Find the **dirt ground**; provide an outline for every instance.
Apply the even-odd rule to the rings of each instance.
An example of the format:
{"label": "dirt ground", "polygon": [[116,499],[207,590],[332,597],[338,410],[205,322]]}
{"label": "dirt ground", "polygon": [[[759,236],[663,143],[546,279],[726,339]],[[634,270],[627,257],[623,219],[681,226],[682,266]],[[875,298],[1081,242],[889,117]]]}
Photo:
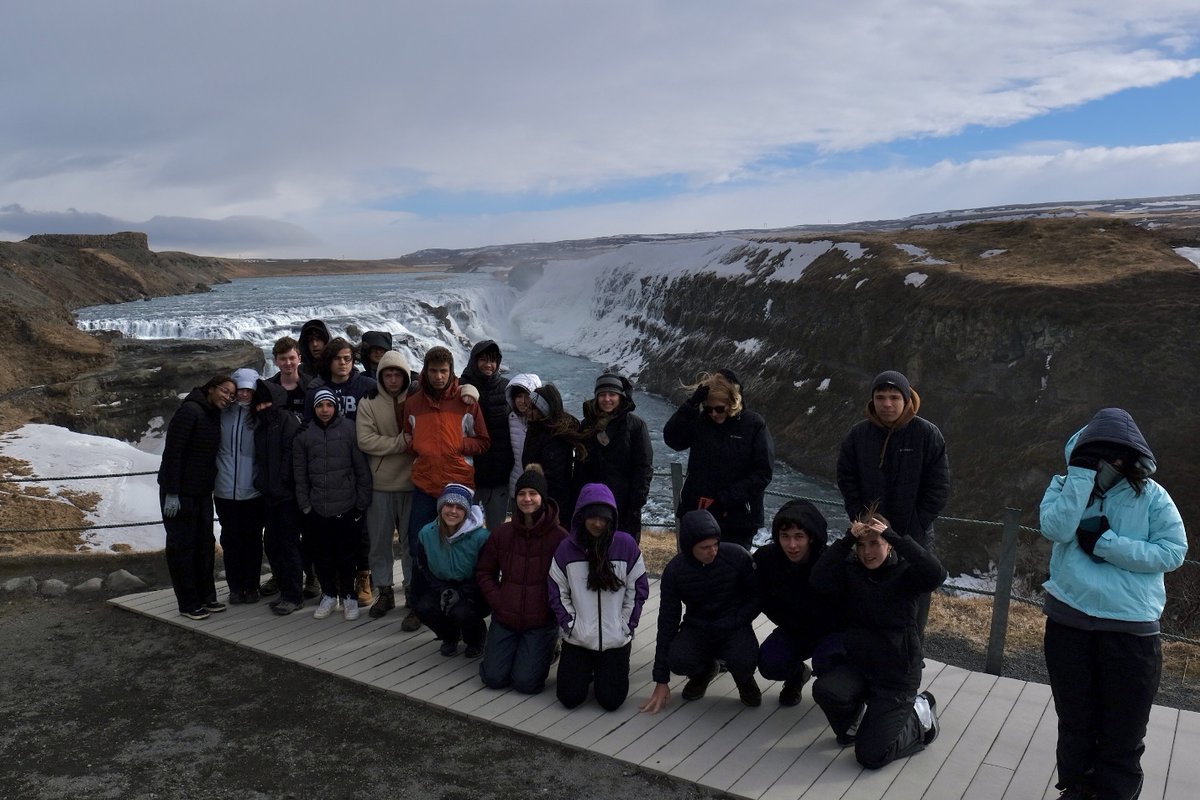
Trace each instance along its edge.
{"label": "dirt ground", "polygon": [[[579,752],[468,720],[423,705],[203,637],[108,606],[102,598],[0,597],[0,799],[57,800],[64,798],[238,798],[242,800],[313,798],[483,800],[489,798],[715,798],[721,795],[635,769],[611,759]],[[0,560],[0,581],[16,576],[55,577],[72,585],[122,567],[162,588],[170,586],[161,555]]]}

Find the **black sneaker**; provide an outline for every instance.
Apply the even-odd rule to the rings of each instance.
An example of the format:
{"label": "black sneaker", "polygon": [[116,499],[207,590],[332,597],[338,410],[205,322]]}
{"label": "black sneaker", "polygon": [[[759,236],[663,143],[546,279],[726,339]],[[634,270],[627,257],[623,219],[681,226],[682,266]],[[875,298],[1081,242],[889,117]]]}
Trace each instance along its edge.
{"label": "black sneaker", "polygon": [[202,620],[207,619],[210,615],[210,613],[202,607],[187,611],[180,611],[181,615],[189,618],[193,620]]}
{"label": "black sneaker", "polygon": [[271,604],[271,610],[277,615],[284,616],[292,613],[303,606],[300,604],[285,600],[280,600]]}
{"label": "black sneaker", "polygon": [[321,585],[314,575],[306,575],[305,582],[302,594],[304,599],[316,599],[322,595]]}
{"label": "black sneaker", "polygon": [[856,739],[856,735],[847,733],[845,734],[838,734],[836,737],[836,741],[839,746],[844,747],[854,746]]}
{"label": "black sneaker", "polygon": [[229,605],[240,605],[246,602],[243,592],[230,590],[227,600]]}
{"label": "black sneaker", "polygon": [[940,725],[936,709],[936,700],[934,696],[931,692],[926,691],[920,693],[917,697],[923,697],[928,704],[931,718],[929,729],[924,734],[923,741],[925,745],[929,745],[936,739],[940,732]]}
{"label": "black sneaker", "polygon": [[243,602],[247,604],[256,604],[260,598],[259,591],[256,587],[255,589],[248,590],[242,593]]}
{"label": "black sneaker", "polygon": [[220,613],[226,611],[226,605],[218,601],[203,603],[203,609],[210,613]]}
{"label": "black sneaker", "polygon": [[410,609],[401,624],[401,630],[405,632],[413,632],[419,630],[422,624],[415,611]]}
{"label": "black sneaker", "polygon": [[259,594],[263,597],[273,596],[279,593],[278,581],[273,574],[269,579],[261,584],[259,588]]}
{"label": "black sneaker", "polygon": [[458,650],[458,646],[457,642],[447,642],[442,643],[439,651],[442,656],[447,657],[452,657],[457,655]]}
{"label": "black sneaker", "polygon": [[709,670],[704,674],[692,677],[686,683],[681,693],[682,700],[691,701],[698,700],[704,697],[708,687],[712,681],[716,678],[719,672],[719,664],[714,660]]}
{"label": "black sneaker", "polygon": [[483,652],[483,645],[479,644],[469,644],[465,646],[464,655],[467,659],[473,659],[482,656]]}

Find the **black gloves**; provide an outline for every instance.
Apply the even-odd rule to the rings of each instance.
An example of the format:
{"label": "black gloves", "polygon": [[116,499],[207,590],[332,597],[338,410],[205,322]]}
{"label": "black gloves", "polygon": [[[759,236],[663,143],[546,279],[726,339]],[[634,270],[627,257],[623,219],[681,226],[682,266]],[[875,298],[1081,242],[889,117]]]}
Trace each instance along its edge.
{"label": "black gloves", "polygon": [[1100,460],[1099,456],[1083,453],[1073,454],[1069,461],[1069,466],[1082,467],[1095,471],[1099,469]]}
{"label": "black gloves", "polygon": [[700,384],[697,388],[689,400],[689,404],[695,406],[700,406],[707,397],[709,392],[709,387],[704,384]]}
{"label": "black gloves", "polygon": [[1093,518],[1082,521],[1076,532],[1076,538],[1079,545],[1089,556],[1096,558],[1094,551],[1099,539],[1105,531],[1110,529],[1110,524],[1105,515],[1097,519]]}

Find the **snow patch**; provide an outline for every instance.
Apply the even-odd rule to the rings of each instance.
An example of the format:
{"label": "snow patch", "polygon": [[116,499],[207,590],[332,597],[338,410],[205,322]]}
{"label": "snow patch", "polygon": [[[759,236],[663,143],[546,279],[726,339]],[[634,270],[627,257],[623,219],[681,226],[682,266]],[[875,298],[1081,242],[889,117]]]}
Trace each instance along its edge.
{"label": "snow patch", "polygon": [[814,406],[810,406],[806,411],[806,415],[810,415],[810,416],[814,414],[816,409],[816,408],[815,404]]}
{"label": "snow patch", "polygon": [[763,343],[760,339],[754,338],[734,342],[735,346],[738,351],[749,355],[756,353],[761,347]]}
{"label": "snow patch", "polygon": [[802,388],[805,384],[809,382],[810,379],[801,379],[793,382],[793,388]]}
{"label": "snow patch", "polygon": [[905,285],[916,287],[920,287],[926,282],[928,275],[923,273],[913,272],[906,275],[904,281]]}
{"label": "snow patch", "polygon": [[824,392],[828,390],[831,382],[831,378],[824,378],[816,388],[817,391]]}
{"label": "snow patch", "polygon": [[909,244],[898,243],[894,246],[908,254],[920,264],[933,265],[940,265],[950,263],[946,261],[934,258],[924,249],[918,246]]}
{"label": "snow patch", "polygon": [[773,303],[773,298],[768,298],[764,306],[763,312],[765,317],[770,317]]}
{"label": "snow patch", "polygon": [[[29,463],[34,476],[126,475],[133,472],[158,471],[160,457],[140,450],[122,441],[72,432],[62,427],[40,424],[28,424],[0,437],[0,454]],[[84,514],[88,522],[98,525],[161,521],[156,474],[141,476],[86,480],[46,481],[32,484],[46,487],[52,496],[61,497],[63,492],[94,492],[102,496],[94,511]],[[81,537],[92,549],[107,550],[119,542],[141,551],[162,549],[165,544],[165,532],[160,522],[155,525],[79,532]]]}
{"label": "snow patch", "polygon": [[869,279],[868,278],[864,278],[857,282],[854,287],[856,290],[866,283]]}
{"label": "snow patch", "polygon": [[991,258],[1005,253],[1008,251],[1005,249],[990,249],[980,254],[980,258]]}
{"label": "snow patch", "polygon": [[1200,248],[1196,247],[1180,247],[1175,249],[1176,253],[1190,261],[1198,267],[1200,267]]}

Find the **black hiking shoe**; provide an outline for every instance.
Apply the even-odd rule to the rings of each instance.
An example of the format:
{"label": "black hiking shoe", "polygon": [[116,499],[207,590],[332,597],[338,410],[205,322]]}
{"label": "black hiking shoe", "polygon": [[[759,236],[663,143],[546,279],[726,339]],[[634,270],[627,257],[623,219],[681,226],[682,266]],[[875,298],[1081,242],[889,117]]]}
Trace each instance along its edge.
{"label": "black hiking shoe", "polygon": [[793,707],[800,703],[803,686],[807,684],[812,674],[811,670],[807,664],[802,664],[802,674],[798,677],[784,682],[779,695],[779,705],[787,707]]}
{"label": "black hiking shoe", "polygon": [[394,591],[390,585],[386,587],[379,587],[378,592],[378,598],[374,604],[370,607],[369,616],[374,619],[380,618],[386,615],[388,611],[395,608]]}
{"label": "black hiking shoe", "polygon": [[691,677],[685,685],[681,693],[682,699],[686,701],[692,701],[700,699],[704,697],[708,687],[718,674],[720,668],[714,659],[709,670],[705,673],[701,675]]}

